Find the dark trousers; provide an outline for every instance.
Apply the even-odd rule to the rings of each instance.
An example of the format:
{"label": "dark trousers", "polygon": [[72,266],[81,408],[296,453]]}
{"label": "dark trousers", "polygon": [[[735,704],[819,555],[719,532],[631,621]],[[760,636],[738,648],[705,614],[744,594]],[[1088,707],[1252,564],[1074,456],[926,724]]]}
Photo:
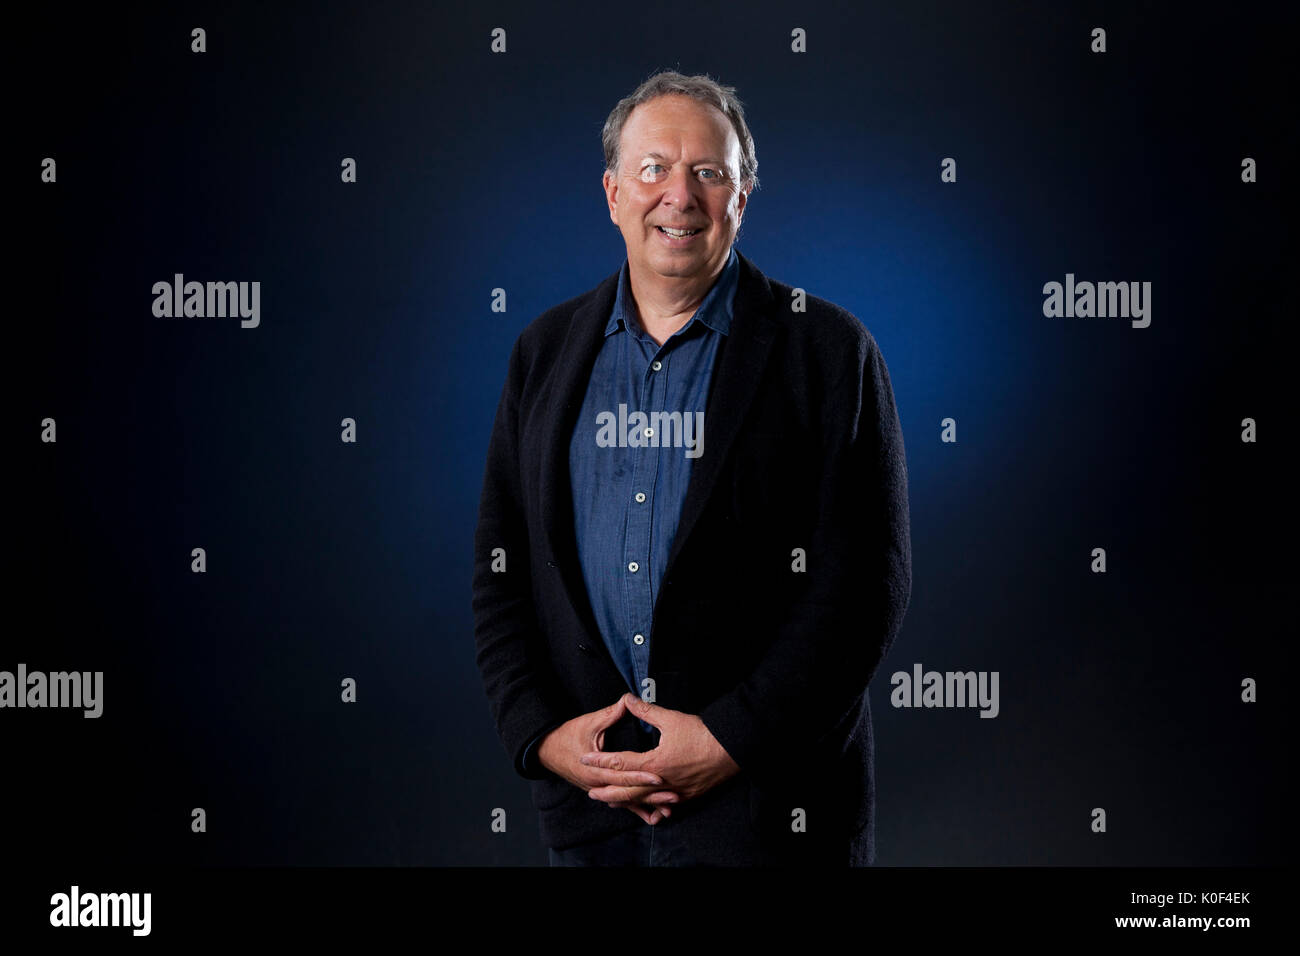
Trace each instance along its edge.
{"label": "dark trousers", "polygon": [[671,818],[654,825],[641,823],[636,829],[624,831],[603,839],[561,850],[549,849],[550,866],[697,866],[705,862],[697,859],[691,850],[682,827],[675,826]]}
{"label": "dark trousers", "polygon": [[637,821],[632,828],[607,837],[562,849],[549,849],[550,866],[786,867],[833,867],[871,865],[871,827],[855,830],[853,823],[821,807],[811,810],[806,831],[796,832],[792,827],[789,807],[796,806],[792,798],[768,798],[765,805],[746,780],[738,777],[675,810],[673,816],[653,826]]}

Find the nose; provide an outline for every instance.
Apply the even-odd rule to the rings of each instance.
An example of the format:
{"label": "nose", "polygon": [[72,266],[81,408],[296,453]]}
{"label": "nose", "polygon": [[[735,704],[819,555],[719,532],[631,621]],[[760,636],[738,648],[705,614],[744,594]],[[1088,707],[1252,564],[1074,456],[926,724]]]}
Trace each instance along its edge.
{"label": "nose", "polygon": [[696,190],[699,184],[690,168],[684,164],[679,163],[674,165],[665,184],[663,201],[671,204],[680,209],[691,209],[697,202]]}

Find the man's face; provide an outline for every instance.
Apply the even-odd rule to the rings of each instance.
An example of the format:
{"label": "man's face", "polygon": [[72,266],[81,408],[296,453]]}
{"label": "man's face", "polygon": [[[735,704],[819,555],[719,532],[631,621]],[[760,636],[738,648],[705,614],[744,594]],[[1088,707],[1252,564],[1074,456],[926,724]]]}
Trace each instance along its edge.
{"label": "man's face", "polygon": [[[747,199],[739,181],[740,144],[730,121],[718,110],[690,97],[676,94],[658,97],[634,108],[622,130],[618,174],[606,173],[603,180],[611,216],[624,236],[630,266],[664,277],[705,277],[715,275],[727,259],[742,218]],[[676,238],[665,233],[663,228],[699,230],[687,238]]]}

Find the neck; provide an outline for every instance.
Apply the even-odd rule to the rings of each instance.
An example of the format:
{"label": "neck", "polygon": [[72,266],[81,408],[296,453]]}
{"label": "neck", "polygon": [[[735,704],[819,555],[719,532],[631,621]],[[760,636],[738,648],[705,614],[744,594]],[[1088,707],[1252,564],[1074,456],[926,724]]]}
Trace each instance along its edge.
{"label": "neck", "polygon": [[716,270],[707,275],[683,277],[665,277],[649,271],[643,272],[629,261],[629,283],[643,330],[659,345],[683,327],[692,317],[729,260],[729,255]]}

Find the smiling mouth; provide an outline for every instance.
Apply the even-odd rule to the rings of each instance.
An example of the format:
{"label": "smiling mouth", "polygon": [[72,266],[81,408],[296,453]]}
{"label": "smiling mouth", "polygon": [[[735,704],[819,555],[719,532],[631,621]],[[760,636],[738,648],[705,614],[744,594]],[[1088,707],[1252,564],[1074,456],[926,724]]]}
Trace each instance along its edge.
{"label": "smiling mouth", "polygon": [[681,230],[668,228],[661,226],[655,226],[659,231],[672,238],[685,238],[703,231],[700,229]]}

